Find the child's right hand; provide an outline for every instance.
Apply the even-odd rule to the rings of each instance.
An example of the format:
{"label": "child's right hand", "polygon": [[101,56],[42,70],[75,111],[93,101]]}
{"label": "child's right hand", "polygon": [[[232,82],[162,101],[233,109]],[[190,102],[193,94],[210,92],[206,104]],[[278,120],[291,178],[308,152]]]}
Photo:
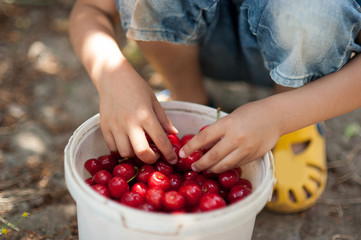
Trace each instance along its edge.
{"label": "child's right hand", "polygon": [[147,163],[154,163],[160,155],[156,153],[149,147],[145,132],[149,135],[168,162],[176,162],[177,157],[167,137],[167,134],[176,134],[177,131],[168,118],[149,85],[142,78],[134,69],[128,66],[126,71],[119,66],[110,71],[104,72],[102,79],[97,86],[100,100],[100,124],[103,135],[110,151],[118,152],[123,157],[137,156],[143,161]]}

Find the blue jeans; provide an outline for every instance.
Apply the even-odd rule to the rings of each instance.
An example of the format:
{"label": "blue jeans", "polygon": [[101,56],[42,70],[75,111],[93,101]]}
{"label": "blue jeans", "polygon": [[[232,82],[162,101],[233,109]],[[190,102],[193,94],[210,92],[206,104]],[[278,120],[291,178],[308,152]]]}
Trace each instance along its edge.
{"label": "blue jeans", "polygon": [[361,46],[354,41],[361,29],[361,21],[360,4],[354,0],[205,0],[117,0],[117,5],[123,27],[128,38],[144,41],[163,41],[188,45],[197,44],[201,45],[200,59],[203,73],[210,78],[234,81],[241,80],[264,86],[271,86],[275,83],[290,87],[299,87],[311,81],[338,70],[349,60],[352,53],[357,53],[361,52]]}

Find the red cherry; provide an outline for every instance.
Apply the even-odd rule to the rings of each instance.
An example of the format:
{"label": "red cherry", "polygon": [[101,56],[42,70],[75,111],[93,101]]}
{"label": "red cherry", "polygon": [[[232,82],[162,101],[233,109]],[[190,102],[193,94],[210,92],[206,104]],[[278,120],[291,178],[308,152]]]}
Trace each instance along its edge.
{"label": "red cherry", "polygon": [[144,197],[145,195],[145,193],[148,188],[149,187],[145,184],[141,182],[139,182],[135,183],[131,188],[132,193],[133,192],[137,192],[138,193]]}
{"label": "red cherry", "polygon": [[[159,150],[157,146],[153,143],[152,143],[150,144],[149,145],[149,146],[156,154],[157,152],[160,158],[162,155],[161,151]],[[158,157],[157,161],[159,159]]]}
{"label": "red cherry", "polygon": [[237,186],[232,187],[229,192],[228,196],[228,200],[231,204],[232,203],[239,201],[243,199],[249,195],[250,195],[252,191],[248,188],[244,186],[240,185],[235,185]]}
{"label": "red cherry", "polygon": [[92,177],[88,177],[90,178],[85,179],[85,183],[89,185],[90,186],[92,186]]}
{"label": "red cherry", "polygon": [[198,185],[198,182],[195,180],[189,179],[185,179],[181,184],[181,186],[196,185]]}
{"label": "red cherry", "polygon": [[88,159],[84,164],[85,169],[89,172],[91,176],[94,176],[94,174],[103,169],[102,165],[97,159],[93,158],[92,159]]}
{"label": "red cherry", "polygon": [[203,156],[203,152],[201,150],[197,150],[191,154],[186,158],[185,157],[184,163],[186,167],[190,170],[191,169],[191,165],[198,160]]}
{"label": "red cherry", "polygon": [[185,172],[190,170],[185,164],[185,158],[179,158],[175,166],[176,166],[177,170],[180,172]]}
{"label": "red cherry", "polygon": [[112,177],[112,174],[105,170],[100,170],[102,171],[98,171],[92,178],[92,183],[93,185],[97,184],[101,184],[107,186],[108,184],[108,183]]}
{"label": "red cherry", "polygon": [[109,191],[107,187],[101,184],[96,184],[92,186],[91,186],[93,190],[94,190],[101,195],[107,198],[111,198],[110,197]]}
{"label": "red cherry", "polygon": [[237,172],[240,178],[242,175],[242,168],[240,167],[238,167],[234,169],[236,172],[237,170]]}
{"label": "red cherry", "polygon": [[204,175],[197,175],[196,180],[199,185],[202,186],[203,184],[207,179]]}
{"label": "red cherry", "polygon": [[170,186],[170,181],[168,177],[164,174],[158,171],[154,171],[149,177],[148,182],[148,186],[151,187],[159,187],[163,189],[165,191],[169,190]]}
{"label": "red cherry", "polygon": [[198,175],[198,173],[194,171],[189,171],[184,174],[184,178],[187,180],[196,180]]}
{"label": "red cherry", "polygon": [[183,195],[186,201],[186,205],[189,206],[194,206],[198,205],[199,202],[201,197],[202,197],[202,191],[200,186],[195,184],[191,185],[189,185],[180,187],[179,192],[179,193]]}
{"label": "red cherry", "polygon": [[168,191],[170,192],[166,192],[163,200],[163,204],[166,210],[171,211],[178,211],[182,210],[185,204],[185,199],[179,192],[175,191]]}
{"label": "red cherry", "polygon": [[111,173],[116,165],[118,164],[118,162],[117,158],[114,157],[114,155],[103,155],[98,158],[98,160],[102,165],[103,169],[106,170]]}
{"label": "red cherry", "polygon": [[127,182],[123,177],[119,176],[114,176],[116,177],[111,178],[108,184],[108,187],[110,195],[114,198],[118,199],[122,197],[124,193],[128,192],[129,190],[129,186]]}
{"label": "red cherry", "polygon": [[226,202],[225,201],[220,195],[213,193],[210,193],[206,194],[201,197],[199,205],[202,211],[208,211],[222,208],[226,206]]}
{"label": "red cherry", "polygon": [[196,135],[192,134],[186,134],[188,135],[184,135],[181,139],[181,145],[183,146]]}
{"label": "red cherry", "polygon": [[136,173],[134,166],[128,163],[121,163],[117,165],[116,165],[113,170],[113,176],[121,176],[127,181],[131,179]]}
{"label": "red cherry", "polygon": [[161,188],[157,187],[151,187],[146,191],[145,196],[146,201],[150,204],[157,210],[161,210],[163,206],[163,199],[165,194],[163,190]]}
{"label": "red cherry", "polygon": [[239,176],[237,171],[233,170],[229,170],[222,173],[218,176],[218,180],[221,186],[227,189],[230,189],[237,184],[239,180]]}
{"label": "red cherry", "polygon": [[135,208],[138,208],[141,204],[145,202],[144,196],[143,196],[137,192],[133,192],[129,191],[129,192],[124,193],[122,197],[120,202],[125,205]]}
{"label": "red cherry", "polygon": [[168,190],[178,190],[180,187],[182,183],[182,178],[180,174],[172,174],[168,176],[170,183],[170,189]]}
{"label": "red cherry", "polygon": [[173,165],[172,165],[167,162],[163,160],[158,160],[154,165],[155,170],[161,172],[166,175],[168,176],[174,172],[174,168]]}
{"label": "red cherry", "polygon": [[207,170],[203,170],[202,173],[206,178],[218,179],[218,176],[219,174],[212,172],[211,172]]}
{"label": "red cherry", "polygon": [[176,145],[180,147],[182,146],[181,143],[181,142],[177,135],[171,134],[170,135],[169,133],[168,138],[172,145]]}
{"label": "red cherry", "polygon": [[252,190],[252,186],[251,182],[246,179],[242,178],[240,178],[237,184],[238,185],[244,186],[250,189],[251,190]]}
{"label": "red cherry", "polygon": [[145,164],[140,168],[138,173],[136,177],[136,179],[139,183],[140,182],[147,184],[148,182],[149,177],[155,170],[153,166],[151,165]]}
{"label": "red cherry", "polygon": [[148,212],[156,212],[156,208],[152,205],[147,202],[143,202],[145,203],[140,204],[140,206],[138,206],[138,209]]}
{"label": "red cherry", "polygon": [[202,190],[203,194],[212,193],[219,194],[220,188],[219,183],[215,180],[211,179],[207,179],[203,184],[201,188],[202,188]]}
{"label": "red cherry", "polygon": [[210,125],[206,125],[202,127],[199,131],[200,133],[202,131]]}

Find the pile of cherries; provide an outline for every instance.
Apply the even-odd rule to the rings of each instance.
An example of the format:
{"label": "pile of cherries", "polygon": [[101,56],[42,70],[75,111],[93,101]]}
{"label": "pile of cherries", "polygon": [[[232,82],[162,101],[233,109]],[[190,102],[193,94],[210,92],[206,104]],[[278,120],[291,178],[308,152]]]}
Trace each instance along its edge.
{"label": "pile of cherries", "polygon": [[[153,164],[146,164],[136,157],[122,159],[118,156],[113,154],[104,155],[97,158],[92,158],[87,160],[84,165],[85,169],[90,173],[91,177],[85,180],[95,191],[104,196],[127,206],[151,212],[172,213],[196,213],[219,209],[243,199],[252,193],[252,186],[250,182],[242,177],[242,169],[238,168],[216,174],[206,170],[199,172],[191,171],[191,164],[196,161],[206,153],[208,149],[202,149],[196,151],[186,158],[178,158],[177,164],[172,165],[165,161],[160,152],[152,141],[148,139],[149,143],[153,150],[159,152],[160,158]],[[188,134],[179,139],[177,135],[167,135],[177,155],[182,146],[194,136],[193,134]]]}

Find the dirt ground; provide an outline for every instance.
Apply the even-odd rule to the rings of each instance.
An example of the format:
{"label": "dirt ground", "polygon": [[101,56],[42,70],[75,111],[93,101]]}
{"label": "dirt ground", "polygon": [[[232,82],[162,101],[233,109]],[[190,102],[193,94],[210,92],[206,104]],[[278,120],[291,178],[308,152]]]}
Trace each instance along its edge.
{"label": "dirt ground", "polygon": [[[98,112],[98,101],[97,94],[87,75],[74,54],[67,35],[68,18],[73,2],[69,0],[1,0],[0,6],[0,227],[7,220],[14,224],[20,220],[14,229],[7,227],[8,235],[1,235],[0,239],[78,239],[75,203],[68,192],[64,181],[63,158],[64,147],[74,130],[83,122]],[[257,217],[252,240],[277,240],[281,239],[304,240],[354,240],[361,239],[361,173],[361,136],[360,132],[361,109],[348,114],[326,121],[326,129],[328,164],[328,181],[325,193],[315,206],[302,213],[282,215],[263,210]],[[226,109],[267,95],[269,90],[256,88],[241,84],[229,84],[207,81],[207,86],[218,104]],[[146,79],[150,78],[152,71],[146,64],[135,47],[130,43],[125,46],[130,60]],[[150,83],[156,91],[162,88],[162,84],[155,78],[151,78]],[[21,217],[24,212],[31,214],[26,218]]]}

